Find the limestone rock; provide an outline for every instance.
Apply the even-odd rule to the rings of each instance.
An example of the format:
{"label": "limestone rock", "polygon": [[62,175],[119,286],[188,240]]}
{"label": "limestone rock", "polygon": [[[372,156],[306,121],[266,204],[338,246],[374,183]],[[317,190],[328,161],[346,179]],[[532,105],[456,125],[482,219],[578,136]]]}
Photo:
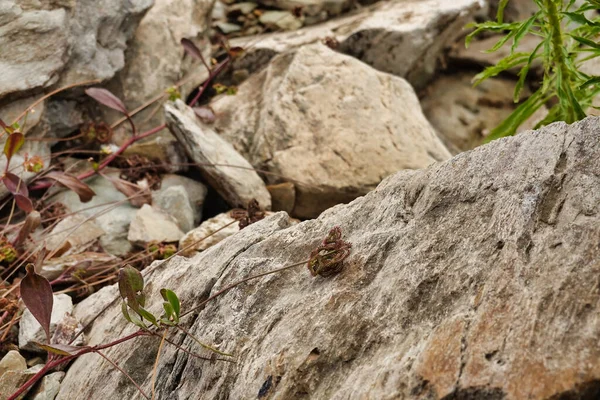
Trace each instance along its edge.
{"label": "limestone rock", "polygon": [[129,232],[127,237],[129,241],[137,244],[144,245],[153,242],[177,242],[184,234],[178,226],[176,219],[164,212],[145,203],[137,212],[129,227]]}
{"label": "limestone rock", "polygon": [[27,369],[26,359],[22,356],[21,356],[19,352],[15,350],[10,350],[0,361],[0,379],[2,375],[8,371],[23,371]]}
{"label": "limestone rock", "polygon": [[293,217],[312,218],[333,205],[350,201],[376,187],[383,178],[401,169],[417,169],[451,157],[422,113],[419,102],[412,88],[404,79],[380,72],[351,57],[337,53],[322,44],[306,45],[295,52],[280,55],[273,59],[269,66],[240,85],[236,96],[224,96],[215,101],[212,106],[218,117],[213,127],[257,168],[277,175],[265,175],[271,184],[281,180],[293,180],[296,188]]}
{"label": "limestone rock", "polygon": [[270,195],[266,188],[264,183],[248,162],[225,140],[216,133],[210,125],[204,124],[196,118],[194,111],[179,99],[173,103],[167,104],[165,109],[167,122],[170,130],[182,144],[191,160],[197,164],[204,177],[219,194],[233,207],[244,206],[252,199],[256,199],[264,209],[270,209],[271,205]]}
{"label": "limestone rock", "polygon": [[159,195],[153,196],[153,205],[160,209],[171,216],[176,220],[179,227],[184,233],[190,231],[194,226],[194,211],[191,206],[190,201],[188,197],[187,192],[183,186],[172,186],[161,191]]}
{"label": "limestone rock", "polygon": [[28,91],[34,89],[46,87],[56,82],[62,69],[68,60],[69,38],[68,10],[49,2],[43,3],[50,3],[48,8],[36,7],[34,2],[25,2],[17,0],[5,0],[0,5],[0,47],[3,55],[0,61],[0,98],[12,93]]}
{"label": "limestone rock", "polygon": [[231,40],[231,46],[240,46],[247,49],[245,56],[237,63],[236,68],[248,68],[254,71],[267,63],[274,55],[316,42],[328,41],[340,52],[353,56],[379,70],[406,78],[412,85],[418,88],[423,87],[435,72],[443,50],[454,43],[461,34],[461,29],[482,4],[479,0],[393,0],[380,2],[357,13],[329,21],[325,23],[291,32],[277,33]]}
{"label": "limestone rock", "polygon": [[[455,154],[469,150],[481,144],[485,137],[516,109],[517,105],[513,100],[513,95],[516,81],[503,78],[490,78],[474,88],[471,81],[473,75],[469,73],[458,73],[442,76],[435,80],[424,92],[421,102],[424,114],[431,123],[448,149]],[[547,109],[543,107],[536,112],[519,128],[519,132],[532,128],[547,115]],[[522,97],[526,97],[531,93],[525,88]]]}
{"label": "limestone rock", "polygon": [[54,400],[58,392],[60,387],[60,383],[65,376],[65,372],[59,371],[47,375],[42,378],[40,385],[32,396],[32,400]]}
{"label": "limestone rock", "polygon": [[[344,240],[352,242],[352,252],[338,276],[312,278],[304,266],[244,283],[211,302],[183,321],[194,336],[236,356],[236,363],[202,361],[165,344],[157,368],[156,399],[190,398],[231,399],[252,398],[268,392],[272,399],[424,398],[435,399],[485,398],[522,399],[596,398],[600,376],[600,333],[598,276],[600,272],[600,118],[590,118],[570,126],[560,123],[500,140],[422,170],[396,173],[364,197],[326,211],[318,219],[291,226],[285,213],[278,213],[255,224],[190,259],[176,258],[167,263],[156,263],[144,272],[148,288],[146,305],[151,312],[161,313],[160,287],[173,288],[181,298],[184,312],[238,279],[304,260],[333,226],[341,226]],[[142,398],[138,391],[100,357],[87,356],[74,362],[63,381],[57,400]],[[133,375],[145,391],[150,394],[153,364],[159,344],[158,338],[143,338],[107,349],[105,354]],[[89,344],[105,343],[137,330],[121,317],[121,306],[114,286],[114,302],[94,321],[88,335]],[[192,339],[174,331],[170,339],[197,352],[202,351]]]}
{"label": "limestone rock", "polygon": [[[4,400],[9,398],[16,390],[24,384],[39,371],[43,367],[40,365],[24,370],[12,370],[8,371],[1,376],[0,377],[0,399]],[[23,399],[23,396],[19,396],[19,400]],[[26,394],[31,388],[24,393]]]}
{"label": "limestone rock", "polygon": [[181,254],[188,257],[193,255],[200,251],[203,251],[240,231],[238,223],[231,217],[229,213],[223,213],[206,220],[198,227],[188,232],[179,240],[179,250],[184,249]]}
{"label": "limestone rock", "polygon": [[[46,336],[44,330],[28,309],[25,309],[21,318],[19,326],[19,348],[24,350],[41,353],[46,352],[35,345],[33,342],[43,343],[47,342]],[[71,297],[65,294],[54,294],[53,307],[51,316],[50,333],[52,337],[58,325],[67,317],[66,314],[70,314],[73,310],[73,306]]]}
{"label": "limestone rock", "polygon": [[78,214],[68,216],[57,224],[46,238],[46,248],[57,256],[71,254],[76,254],[82,251],[94,241],[104,234],[104,231],[96,224],[86,216]]}
{"label": "limestone rock", "polygon": [[153,192],[153,201],[165,191],[174,186],[182,186],[185,190],[192,209],[194,214],[194,219],[193,223],[195,227],[201,221],[204,202],[207,194],[207,187],[202,183],[184,176],[172,174],[167,174],[163,176],[160,189]]}

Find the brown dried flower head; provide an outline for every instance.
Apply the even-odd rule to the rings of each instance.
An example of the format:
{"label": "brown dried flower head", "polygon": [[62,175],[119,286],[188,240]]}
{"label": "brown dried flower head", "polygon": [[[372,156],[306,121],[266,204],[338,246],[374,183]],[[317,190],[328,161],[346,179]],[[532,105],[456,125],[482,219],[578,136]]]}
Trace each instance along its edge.
{"label": "brown dried flower head", "polygon": [[311,252],[307,266],[312,276],[320,275],[326,277],[340,272],[343,266],[343,261],[349,256],[351,249],[351,243],[345,241],[341,239],[342,235],[341,228],[336,226],[331,230],[327,236],[319,246]]}

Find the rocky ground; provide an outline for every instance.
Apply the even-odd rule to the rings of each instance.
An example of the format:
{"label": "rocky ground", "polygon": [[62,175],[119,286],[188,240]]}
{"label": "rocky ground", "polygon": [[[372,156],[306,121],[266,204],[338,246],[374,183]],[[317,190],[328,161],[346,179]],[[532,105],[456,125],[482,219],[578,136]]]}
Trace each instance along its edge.
{"label": "rocky ground", "polygon": [[[516,107],[512,99],[517,71],[493,78],[474,88],[470,79],[484,67],[495,64],[505,53],[484,53],[498,38],[485,36],[464,49],[465,24],[494,17],[498,2],[482,0],[259,0],[254,2],[194,0],[20,1],[0,1],[0,118],[8,124],[39,98],[24,124],[25,144],[10,162],[11,171],[28,184],[42,223],[23,240],[18,256],[37,254],[42,246],[50,253],[37,259],[37,270],[55,289],[50,332],[65,344],[83,329],[73,345],[98,346],[134,333],[138,329],[123,318],[117,280],[118,269],[128,263],[143,271],[148,309],[158,315],[162,310],[160,288],[173,289],[181,299],[182,311],[195,309],[180,322],[184,332],[171,328],[163,347],[160,337],[142,337],[103,351],[126,375],[98,354],[87,354],[48,375],[26,395],[32,399],[143,399],[148,393],[159,399],[600,399],[600,280],[600,121],[595,116],[570,126],[560,123],[530,132],[546,111],[535,113],[519,135],[480,146],[488,133]],[[5,399],[42,368],[47,354],[34,343],[46,340],[41,326],[15,295],[22,273],[2,265],[0,399]],[[305,265],[313,250],[336,225],[352,249],[335,274],[311,274]],[[44,159],[42,173],[62,171],[80,178],[95,193],[91,199],[82,198],[80,190],[44,186],[38,172],[27,171],[22,164],[34,155]],[[106,88],[120,98],[135,122],[135,133],[122,113],[96,102],[83,91],[90,86]],[[536,10],[532,1],[510,0],[505,19],[522,20]],[[220,296],[220,291],[240,279],[297,263],[303,265],[243,283]],[[233,355],[233,362],[216,360],[216,354],[199,346],[194,337]],[[528,49],[538,45],[534,37],[520,44]],[[533,69],[529,84],[534,86],[541,71]],[[4,225],[7,241],[19,236]],[[0,195],[6,198],[9,189],[0,184]],[[194,310],[216,293],[219,297]],[[255,199],[263,211],[251,208]]]}

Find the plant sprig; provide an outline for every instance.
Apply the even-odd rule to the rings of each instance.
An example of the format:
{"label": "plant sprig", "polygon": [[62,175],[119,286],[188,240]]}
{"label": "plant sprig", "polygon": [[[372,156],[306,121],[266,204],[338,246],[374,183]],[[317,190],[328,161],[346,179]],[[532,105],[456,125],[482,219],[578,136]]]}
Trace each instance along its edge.
{"label": "plant sprig", "polygon": [[[582,71],[582,65],[585,61],[600,56],[600,44],[594,40],[600,32],[600,18],[587,19],[586,12],[600,8],[600,0],[587,0],[579,7],[574,9],[575,0],[533,0],[539,9],[534,15],[522,22],[505,23],[503,19],[504,10],[510,0],[501,0],[498,7],[497,20],[468,25],[474,29],[466,38],[466,47],[477,34],[485,31],[504,32],[504,36],[487,52],[493,52],[510,43],[510,53],[496,64],[489,67],[474,77],[473,81],[475,85],[510,69],[519,68],[518,79],[513,96],[515,103],[518,103],[533,64],[541,61],[543,68],[543,75],[541,85],[529,98],[524,101],[499,125],[486,137],[487,141],[515,134],[518,128],[539,109],[546,105],[550,107],[547,116],[535,125],[535,129],[553,122],[562,121],[572,123],[587,117],[586,110],[593,106],[593,100],[600,92],[600,77],[590,76]],[[528,52],[518,51],[520,42],[528,35],[534,35],[542,40],[533,50]]]}

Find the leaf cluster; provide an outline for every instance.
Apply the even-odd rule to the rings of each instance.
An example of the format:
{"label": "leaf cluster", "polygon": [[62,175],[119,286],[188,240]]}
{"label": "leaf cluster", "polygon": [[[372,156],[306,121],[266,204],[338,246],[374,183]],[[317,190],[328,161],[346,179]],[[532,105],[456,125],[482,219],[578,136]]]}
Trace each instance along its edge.
{"label": "leaf cluster", "polygon": [[[546,117],[535,126],[536,129],[553,122],[560,121],[572,123],[586,117],[586,110],[590,108],[594,99],[600,92],[600,77],[591,76],[583,72],[581,67],[584,62],[600,55],[600,44],[596,42],[600,29],[600,18],[587,19],[586,12],[600,8],[600,0],[585,0],[581,6],[575,8],[575,0],[533,0],[538,7],[538,11],[526,21],[508,23],[503,21],[503,14],[509,0],[501,0],[498,7],[497,20],[468,25],[474,29],[466,38],[467,47],[477,34],[486,31],[503,33],[503,35],[488,52],[494,52],[506,45],[510,45],[510,53],[496,64],[487,68],[473,79],[475,85],[508,70],[519,68],[518,79],[513,96],[516,104],[519,100],[531,70],[535,63],[542,63],[543,75],[539,87],[528,99],[524,101],[487,137],[487,141],[515,134],[519,126],[545,105],[549,106],[549,111]],[[539,44],[531,51],[519,51],[519,45],[527,34],[539,38]]]}

